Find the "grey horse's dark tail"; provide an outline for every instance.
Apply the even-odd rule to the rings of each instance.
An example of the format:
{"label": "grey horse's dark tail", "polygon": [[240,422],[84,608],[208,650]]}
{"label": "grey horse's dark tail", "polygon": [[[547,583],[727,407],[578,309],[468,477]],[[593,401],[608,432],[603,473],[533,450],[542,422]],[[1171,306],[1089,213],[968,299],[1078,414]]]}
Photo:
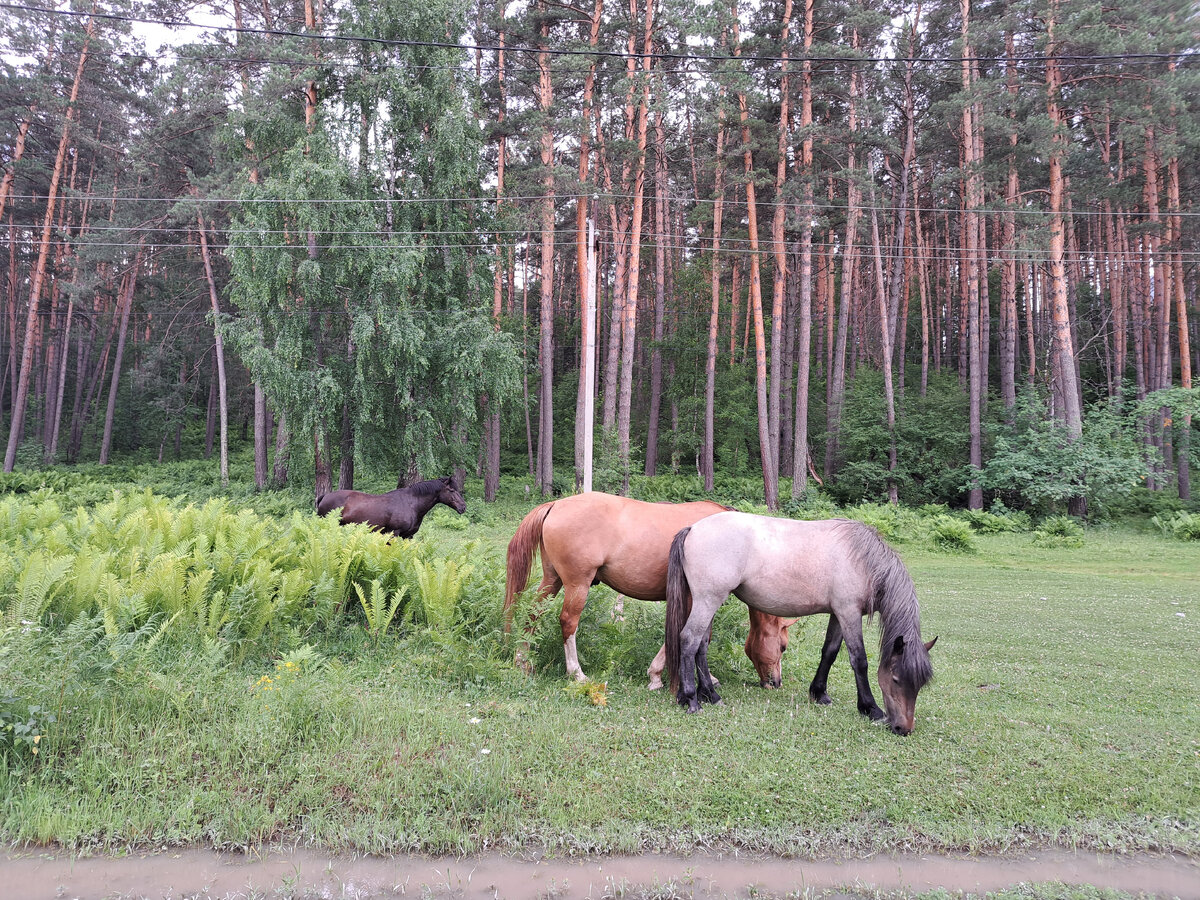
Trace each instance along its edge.
{"label": "grey horse's dark tail", "polygon": [[691,529],[690,526],[679,531],[673,539],[669,553],[666,588],[666,624],[665,631],[666,665],[671,693],[677,694],[680,686],[680,634],[691,612],[692,598],[690,587],[683,568],[684,558],[684,544]]}

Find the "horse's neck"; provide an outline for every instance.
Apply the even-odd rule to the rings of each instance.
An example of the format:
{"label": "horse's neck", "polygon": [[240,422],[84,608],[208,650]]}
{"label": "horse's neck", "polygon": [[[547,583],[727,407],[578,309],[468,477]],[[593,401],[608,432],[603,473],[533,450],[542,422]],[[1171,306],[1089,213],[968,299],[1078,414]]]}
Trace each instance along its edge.
{"label": "horse's neck", "polygon": [[422,521],[425,515],[439,502],[437,493],[418,496],[413,497],[414,502],[413,509],[416,520],[418,524]]}

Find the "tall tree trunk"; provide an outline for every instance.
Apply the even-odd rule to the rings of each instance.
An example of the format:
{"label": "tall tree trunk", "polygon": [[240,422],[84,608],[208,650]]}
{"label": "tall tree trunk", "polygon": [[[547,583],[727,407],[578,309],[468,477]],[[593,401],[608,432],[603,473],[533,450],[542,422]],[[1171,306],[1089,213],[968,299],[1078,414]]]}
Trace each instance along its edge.
{"label": "tall tree trunk", "polygon": [[[594,334],[596,323],[586,314],[586,299],[589,295],[588,268],[587,224],[591,213],[589,199],[582,195],[589,183],[590,171],[590,136],[592,126],[596,64],[594,59],[590,64],[584,83],[583,114],[579,143],[579,185],[577,189],[582,193],[576,200],[576,266],[580,309],[584,312],[580,343],[581,354],[586,354],[590,335]],[[579,368],[580,375],[577,393],[575,431],[575,481],[577,490],[582,488],[585,446],[585,416],[594,412],[585,410],[585,386],[583,374],[586,368],[586,362],[581,358]],[[589,27],[589,47],[596,49],[603,10],[603,0],[595,0]]]}
{"label": "tall tree trunk", "polygon": [[[726,89],[723,82],[718,86],[716,147],[714,160],[713,221],[711,268],[711,294],[706,363],[704,438],[702,451],[701,472],[704,479],[705,491],[711,493],[714,489],[715,468],[714,455],[715,431],[715,387],[721,277],[720,252],[725,184],[725,99]],[[726,34],[723,30],[721,38],[722,50],[726,44]]]}
{"label": "tall tree trunk", "polygon": [[[655,0],[645,0],[645,16],[642,46],[641,88],[637,111],[636,140],[636,152],[634,163],[633,205],[630,229],[629,269],[626,281],[626,298],[623,313],[619,396],[618,401],[618,444],[625,491],[628,487],[633,375],[640,269],[641,234],[643,221],[650,90],[650,77],[653,60],[652,51]],[[637,0],[629,0],[631,29],[637,20]]]}
{"label": "tall tree trunk", "polygon": [[808,415],[811,361],[813,271],[812,254],[813,222],[815,218],[813,172],[813,150],[812,63],[810,55],[814,34],[814,0],[805,0],[804,53],[801,76],[801,151],[799,161],[803,183],[803,202],[801,210],[799,309],[797,325],[799,345],[797,352],[797,381],[794,424],[792,497],[799,500],[807,489],[808,468],[811,464],[808,449]]}
{"label": "tall tree trunk", "polygon": [[15,177],[17,166],[23,157],[26,144],[27,135],[37,110],[37,104],[35,103],[29,107],[28,113],[21,121],[18,127],[11,158],[2,178],[0,178],[0,219],[2,219]]}
{"label": "tall tree trunk", "polygon": [[[750,310],[754,326],[755,348],[755,376],[758,418],[758,433],[764,489],[764,502],[769,510],[778,509],[778,473],[776,456],[771,444],[769,407],[767,393],[767,366],[760,270],[756,197],[748,105],[745,90],[739,90],[737,96],[741,126],[743,165],[744,169],[750,254]],[[734,0],[733,30],[735,59],[741,56],[740,31],[737,16],[737,0]]]}
{"label": "tall tree trunk", "polygon": [[127,274],[121,297],[119,312],[120,322],[113,364],[103,435],[99,457],[99,465],[108,465],[111,446],[117,396],[128,327],[138,275],[142,263],[144,238],[140,242],[133,264]]}
{"label": "tall tree trunk", "polygon": [[1018,268],[1016,256],[1016,206],[1019,194],[1019,179],[1016,162],[1016,153],[1019,141],[1016,119],[1018,90],[1015,60],[1015,39],[1011,29],[1006,32],[1006,77],[1008,98],[1009,140],[1008,171],[1005,190],[1005,210],[1002,222],[1002,248],[999,353],[999,372],[1001,395],[1006,421],[1012,424],[1015,420],[1017,344],[1017,316],[1016,297]]}
{"label": "tall tree trunk", "polygon": [[228,410],[227,387],[221,318],[217,289],[210,258],[207,235],[207,227],[202,212],[197,212],[198,230],[202,258],[214,320],[214,331],[215,349],[218,383],[220,470],[222,488],[228,488]]}
{"label": "tall tree trunk", "polygon": [[[507,137],[505,131],[507,108],[505,29],[501,28],[498,34],[497,61],[498,104],[497,109],[497,174],[495,215],[497,222],[502,222],[507,150]],[[484,502],[494,502],[498,491],[500,476],[501,416],[498,398],[486,398],[484,494]],[[499,332],[502,310],[505,253],[503,236],[497,233],[493,277],[493,328]],[[508,0],[500,0],[496,11],[499,21],[504,22]]]}
{"label": "tall tree trunk", "polygon": [[[1075,352],[1068,303],[1065,251],[1066,227],[1064,219],[1064,182],[1062,164],[1067,139],[1065,118],[1060,107],[1061,76],[1058,64],[1055,30],[1058,1],[1052,0],[1047,25],[1047,56],[1045,74],[1047,105],[1052,131],[1050,138],[1049,175],[1050,222],[1049,249],[1050,308],[1058,376],[1061,380],[1062,409],[1060,415],[1070,441],[1077,441],[1082,435],[1082,412],[1075,365]],[[1069,500],[1070,511],[1076,515],[1086,515],[1086,499],[1080,495]]]}
{"label": "tall tree trunk", "polygon": [[656,152],[655,157],[655,295],[651,368],[649,415],[645,465],[644,472],[648,477],[657,474],[657,459],[662,387],[662,343],[664,332],[665,299],[667,259],[666,246],[670,239],[670,224],[667,220],[667,175],[666,142],[661,105],[656,112],[655,127]]}
{"label": "tall tree trunk", "polygon": [[[982,356],[981,333],[981,248],[979,242],[979,211],[983,202],[982,176],[979,170],[983,160],[977,158],[977,115],[980,108],[974,98],[975,91],[970,24],[970,0],[961,0],[963,54],[962,69],[963,91],[966,96],[962,114],[963,146],[966,190],[964,200],[964,251],[967,328],[969,400],[969,463],[976,473],[982,468]],[[973,474],[969,481],[968,508],[982,509],[982,490],[977,476]]]}
{"label": "tall tree trunk", "polygon": [[887,430],[889,443],[888,452],[888,471],[887,486],[889,503],[898,504],[898,490],[895,474],[897,467],[897,450],[895,432],[896,419],[895,412],[895,396],[892,365],[892,341],[888,321],[888,301],[882,259],[882,244],[879,236],[877,205],[872,187],[871,205],[872,209],[871,222],[874,251],[876,292],[880,323],[881,347],[881,367],[883,372]]}
{"label": "tall tree trunk", "polygon": [[52,244],[51,240],[59,185],[62,175],[79,93],[94,31],[94,20],[89,17],[73,83],[64,118],[62,130],[47,195],[47,204],[42,227],[37,259],[31,281],[29,308],[25,326],[24,339],[10,424],[10,430],[4,464],[4,472],[12,472],[15,464],[16,451],[22,435],[33,363],[35,338],[38,322],[41,294]]}
{"label": "tall tree trunk", "polygon": [[784,194],[790,138],[790,118],[789,37],[793,4],[792,0],[784,0],[781,21],[780,44],[780,119],[777,131],[777,154],[775,180],[774,207],[771,232],[773,267],[769,392],[768,401],[768,437],[771,473],[770,482],[774,484],[774,497],[768,497],[768,507],[773,509],[778,507],[778,482],[780,473],[781,437],[781,397],[785,351],[784,334],[785,297],[787,283],[787,248],[784,236],[786,209]]}
{"label": "tall tree trunk", "polygon": [[282,488],[288,483],[290,454],[289,431],[286,416],[286,412],[281,410],[276,425],[275,451],[272,476],[272,480],[275,487]]}
{"label": "tall tree trunk", "polygon": [[[824,473],[826,480],[833,474],[840,451],[840,436],[841,418],[845,397],[846,357],[854,277],[856,236],[860,207],[856,153],[857,128],[857,101],[859,89],[859,73],[856,65],[851,71],[849,86],[848,111],[849,144],[847,158],[847,204],[841,285],[837,316],[834,354],[829,376],[826,447]],[[858,31],[854,29],[851,44],[856,51],[859,47]]]}
{"label": "tall tree trunk", "polygon": [[[1169,255],[1170,259],[1168,280],[1171,296],[1165,297],[1163,302],[1170,303],[1173,296],[1176,312],[1181,388],[1192,389],[1192,375],[1187,304],[1184,285],[1184,271],[1181,242],[1182,238],[1182,226],[1180,198],[1180,177],[1178,156],[1173,154],[1168,161],[1167,176],[1168,232]],[[1179,499],[1187,501],[1191,499],[1189,454],[1192,424],[1191,414],[1185,414],[1179,433],[1179,444],[1177,448],[1177,487]]]}
{"label": "tall tree trunk", "polygon": [[[540,139],[540,154],[544,192],[541,202],[540,330],[539,341],[539,362],[541,374],[541,388],[539,398],[539,434],[536,482],[543,495],[551,494],[553,487],[553,294],[555,220],[554,137],[552,118],[553,89],[549,67],[548,41],[550,25],[547,19],[539,26],[538,55],[539,86],[538,91],[539,108],[545,118]],[[539,2],[539,8],[545,13],[545,2]]]}

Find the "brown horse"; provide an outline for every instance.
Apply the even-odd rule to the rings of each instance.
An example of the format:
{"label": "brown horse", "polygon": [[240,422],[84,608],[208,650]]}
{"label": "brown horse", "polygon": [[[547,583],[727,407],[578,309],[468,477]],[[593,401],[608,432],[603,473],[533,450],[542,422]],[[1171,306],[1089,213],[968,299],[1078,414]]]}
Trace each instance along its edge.
{"label": "brown horse", "polygon": [[425,516],[435,504],[443,503],[462,515],[466,507],[461,485],[451,476],[421,482],[382,494],[372,494],[350,490],[341,490],[325,493],[317,499],[316,512],[323,516],[335,509],[341,508],[340,524],[365,523],[376,529],[403,538],[411,538],[418,530]]}
{"label": "brown horse", "polygon": [[[505,603],[506,627],[511,625],[511,608],[516,596],[527,587],[535,551],[541,551],[543,574],[537,596],[539,602],[565,589],[560,620],[568,675],[580,681],[587,680],[578,661],[575,636],[590,586],[603,583],[625,595],[641,600],[665,601],[667,562],[673,536],[682,528],[728,508],[709,500],[678,504],[650,503],[593,491],[542,504],[526,515],[510,542],[507,554],[507,574]],[[750,632],[744,648],[758,672],[762,686],[778,687],[781,682],[781,654],[787,647],[789,622],[755,610],[750,610]],[[651,690],[660,687],[665,655],[661,649],[648,671]]]}

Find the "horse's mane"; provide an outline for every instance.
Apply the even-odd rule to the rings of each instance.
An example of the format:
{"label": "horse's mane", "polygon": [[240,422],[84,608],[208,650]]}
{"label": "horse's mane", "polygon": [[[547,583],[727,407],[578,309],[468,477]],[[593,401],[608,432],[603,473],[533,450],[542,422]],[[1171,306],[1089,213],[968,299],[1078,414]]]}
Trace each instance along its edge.
{"label": "horse's mane", "polygon": [[919,607],[915,590],[910,574],[897,554],[880,536],[874,527],[848,519],[839,530],[846,541],[852,558],[867,570],[873,582],[872,598],[867,610],[868,618],[877,610],[881,618],[881,654],[890,654],[896,638],[903,637],[906,651],[902,656],[898,668],[900,676],[919,688],[932,679],[932,664],[920,636]]}
{"label": "horse's mane", "polygon": [[414,483],[406,488],[401,489],[415,496],[426,496],[438,493],[444,486],[443,479],[437,478]]}

